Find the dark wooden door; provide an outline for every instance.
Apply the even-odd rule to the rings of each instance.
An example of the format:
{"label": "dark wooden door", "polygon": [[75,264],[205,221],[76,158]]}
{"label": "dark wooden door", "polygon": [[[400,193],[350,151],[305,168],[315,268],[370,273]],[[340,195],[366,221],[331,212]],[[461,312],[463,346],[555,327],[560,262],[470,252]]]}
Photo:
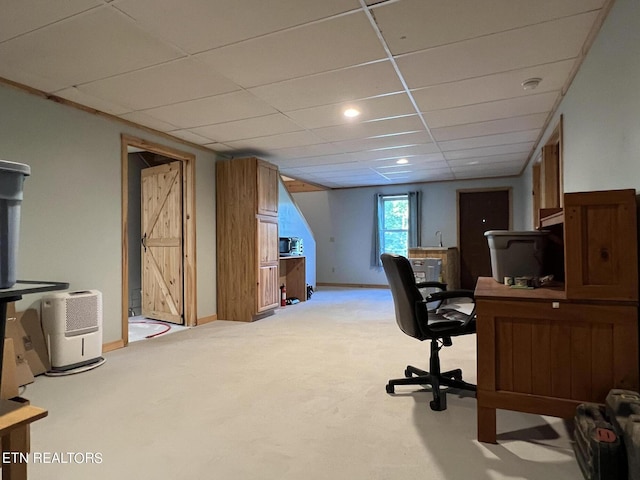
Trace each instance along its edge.
{"label": "dark wooden door", "polygon": [[488,243],[484,233],[489,230],[508,230],[510,217],[509,190],[493,190],[495,191],[459,192],[459,210],[458,214],[459,222],[460,276],[461,288],[468,289],[474,289],[478,276],[492,276],[490,256]]}

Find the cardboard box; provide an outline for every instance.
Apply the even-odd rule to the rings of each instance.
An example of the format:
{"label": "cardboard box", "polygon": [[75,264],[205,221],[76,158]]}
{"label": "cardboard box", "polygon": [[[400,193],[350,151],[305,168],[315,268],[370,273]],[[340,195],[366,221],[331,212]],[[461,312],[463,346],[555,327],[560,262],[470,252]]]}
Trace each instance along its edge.
{"label": "cardboard box", "polygon": [[17,381],[20,387],[34,381],[34,376],[45,373],[50,369],[50,365],[47,348],[37,309],[28,309],[23,312],[15,312],[15,303],[8,303],[7,308],[7,318],[5,338],[12,338],[14,345]]}
{"label": "cardboard box", "polygon": [[26,359],[22,338],[26,335],[19,322],[16,317],[7,317],[5,338],[13,340],[14,360],[16,367],[16,379],[19,386],[22,386],[34,382],[34,376]]}
{"label": "cardboard box", "polygon": [[9,399],[18,396],[19,392],[18,387],[19,387],[16,375],[15,353],[12,339],[7,338],[4,340],[3,361],[2,370],[0,380],[0,399]]}
{"label": "cardboard box", "polygon": [[[48,350],[38,310],[31,308],[21,312],[17,312],[16,317],[19,324],[21,339],[21,347],[25,352],[25,357],[33,375],[36,376],[45,373],[51,369]],[[14,337],[14,343],[18,342]]]}

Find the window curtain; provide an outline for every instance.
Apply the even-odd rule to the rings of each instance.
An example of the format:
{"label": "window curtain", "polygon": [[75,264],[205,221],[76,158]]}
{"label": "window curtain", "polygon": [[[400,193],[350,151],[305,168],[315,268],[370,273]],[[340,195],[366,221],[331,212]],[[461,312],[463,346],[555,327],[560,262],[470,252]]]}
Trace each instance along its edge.
{"label": "window curtain", "polygon": [[382,267],[381,258],[380,260],[382,240],[381,236],[382,234],[383,216],[384,214],[382,205],[383,195],[381,194],[374,194],[374,211],[373,226],[374,224],[373,233],[373,245],[371,262],[371,266],[378,267]]}
{"label": "window curtain", "polygon": [[409,248],[421,246],[421,191],[415,191],[413,192],[408,192],[408,209],[409,217],[408,240],[408,246]]}

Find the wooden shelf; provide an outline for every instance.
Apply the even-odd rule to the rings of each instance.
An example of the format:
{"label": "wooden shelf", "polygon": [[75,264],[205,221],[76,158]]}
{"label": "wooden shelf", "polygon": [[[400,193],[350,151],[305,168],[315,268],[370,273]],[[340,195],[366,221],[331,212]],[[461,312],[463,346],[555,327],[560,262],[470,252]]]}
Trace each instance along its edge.
{"label": "wooden shelf", "polygon": [[306,301],[307,297],[306,288],[306,260],[304,256],[281,256],[279,264],[279,285],[286,285],[286,292],[287,298],[296,298],[301,301]]}
{"label": "wooden shelf", "polygon": [[546,228],[555,225],[564,224],[564,213],[563,209],[557,209],[540,209],[540,228]]}

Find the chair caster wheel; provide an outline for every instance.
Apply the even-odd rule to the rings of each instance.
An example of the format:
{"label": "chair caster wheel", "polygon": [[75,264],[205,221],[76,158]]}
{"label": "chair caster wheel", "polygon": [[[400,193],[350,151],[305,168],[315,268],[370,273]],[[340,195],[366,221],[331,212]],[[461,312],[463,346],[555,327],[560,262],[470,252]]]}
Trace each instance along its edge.
{"label": "chair caster wheel", "polygon": [[386,387],[386,392],[389,394],[393,394],[395,393],[395,389],[393,385],[387,384]]}
{"label": "chair caster wheel", "polygon": [[447,409],[446,397],[442,396],[441,396],[437,399],[433,399],[435,400],[430,401],[430,406],[432,410],[437,411],[443,411]]}

